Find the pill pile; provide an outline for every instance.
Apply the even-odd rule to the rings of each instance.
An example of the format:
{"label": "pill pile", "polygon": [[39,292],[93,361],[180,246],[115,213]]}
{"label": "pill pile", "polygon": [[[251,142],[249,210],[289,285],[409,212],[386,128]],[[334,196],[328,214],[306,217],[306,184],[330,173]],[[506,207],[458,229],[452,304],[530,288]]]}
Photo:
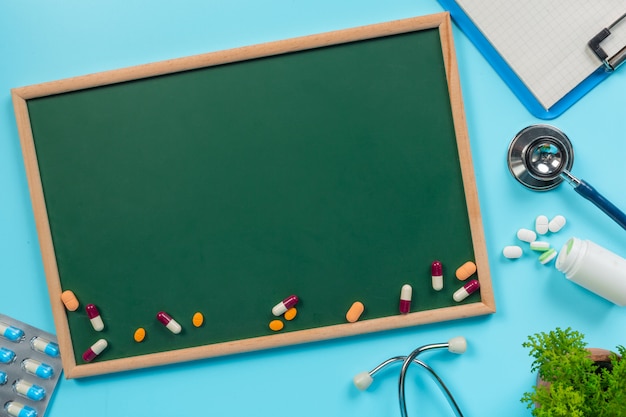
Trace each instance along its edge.
{"label": "pill pile", "polygon": [[[411,306],[413,291],[411,284],[405,284],[400,287],[399,306],[399,314],[405,315],[411,312]],[[480,288],[480,282],[476,279],[472,279],[455,291],[452,296],[454,301],[459,302],[464,300]],[[431,282],[433,290],[440,291],[443,289],[443,268],[442,263],[438,260],[434,260],[431,265]],[[468,261],[456,269],[455,275],[459,281],[466,281],[477,272],[477,266],[473,261]],[[346,319],[349,323],[353,323],[359,320],[365,309],[364,304],[360,301],[355,301],[350,307],[346,314]]]}
{"label": "pill pile", "polygon": [[[278,332],[285,328],[287,322],[294,320],[298,313],[296,306],[300,300],[297,295],[290,295],[280,301],[270,309],[274,318],[270,320],[268,326],[271,331]],[[86,362],[92,362],[108,348],[108,341],[104,338],[94,336],[94,342],[82,355],[82,359]],[[86,304],[85,310],[94,332],[101,332],[105,329],[106,324],[96,304]],[[166,311],[159,311],[156,315],[156,320],[160,323],[170,332],[175,335],[183,334],[183,326]],[[452,299],[457,302],[461,302],[480,288],[480,283],[476,278],[468,281],[453,293]],[[405,315],[410,313],[413,290],[411,284],[405,284],[400,288],[399,301],[399,313]],[[433,290],[440,291],[444,288],[443,264],[436,260],[431,263],[431,282]],[[345,320],[350,323],[357,322],[362,316],[365,311],[365,304],[360,301],[355,301],[346,312]],[[69,314],[78,310],[80,303],[75,293],[70,290],[65,290],[61,295],[61,299]],[[456,269],[455,275],[459,281],[466,281],[477,272],[476,263],[468,261]],[[132,336],[135,343],[143,343],[148,337],[145,327],[137,327]],[[204,317],[201,312],[196,312],[190,320],[195,328],[203,327]]]}
{"label": "pill pile", "polygon": [[[539,253],[538,260],[541,264],[546,265],[555,259],[558,253],[555,249],[551,247],[549,242],[538,239],[538,235],[546,235],[549,233],[558,233],[566,224],[566,220],[564,216],[560,215],[555,216],[552,220],[548,220],[548,216],[543,215],[536,216],[534,230],[525,228],[521,228],[516,232],[517,239],[528,244],[529,248],[533,251]],[[524,251],[522,247],[518,245],[510,245],[504,247],[502,251],[504,257],[510,259],[517,259],[523,256]]]}
{"label": "pill pile", "polygon": [[44,414],[61,373],[61,363],[59,347],[55,336],[5,315],[0,314],[0,404],[9,416],[16,417],[42,417]]}
{"label": "pill pile", "polygon": [[[86,362],[91,362],[103,353],[108,348],[108,341],[104,338],[95,338],[94,336],[95,341],[88,349],[83,352],[82,359]],[[105,328],[105,324],[101,314],[97,306],[90,303],[85,306],[85,310],[92,327],[95,332],[102,332]],[[171,315],[164,311],[159,311],[155,316],[157,321],[163,324],[164,328],[175,334],[180,334],[182,331],[182,327]],[[70,290],[64,290],[61,295],[61,300],[68,312],[74,312],[78,310],[80,303],[75,293]],[[134,331],[133,340],[138,343],[142,343],[146,339],[147,335],[145,328],[139,327]],[[191,321],[194,327],[201,327],[204,322],[204,317],[201,312],[196,312],[193,316]]]}
{"label": "pill pile", "polygon": [[[271,310],[273,315],[277,317],[283,316],[284,319],[288,321],[294,320],[297,314],[297,310],[295,306],[299,301],[298,296],[294,295],[290,295],[275,305]],[[283,322],[278,318],[270,321],[269,326],[270,329],[276,332],[282,330],[285,326]]]}

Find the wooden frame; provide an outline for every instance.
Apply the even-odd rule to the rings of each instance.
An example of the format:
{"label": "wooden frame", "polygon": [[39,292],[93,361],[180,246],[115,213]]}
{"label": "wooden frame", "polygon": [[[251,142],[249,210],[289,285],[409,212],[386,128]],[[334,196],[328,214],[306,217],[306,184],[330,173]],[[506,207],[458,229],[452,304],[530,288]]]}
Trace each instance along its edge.
{"label": "wooden frame", "polygon": [[[64,369],[67,379],[153,366],[321,340],[493,313],[495,308],[478,199],[475,184],[471,154],[464,113],[449,14],[437,14],[366,26],[224,51],[177,59],[13,89],[12,95],[41,249],[54,320],[61,349]],[[428,29],[438,28],[441,40],[458,149],[477,267],[481,274],[481,302],[413,313],[407,316],[395,316],[255,338],[176,350],[176,356],[170,351],[134,357],[77,365],[64,306],[60,301],[61,287],[39,169],[27,103],[31,99],[151,77],[326,46]]]}

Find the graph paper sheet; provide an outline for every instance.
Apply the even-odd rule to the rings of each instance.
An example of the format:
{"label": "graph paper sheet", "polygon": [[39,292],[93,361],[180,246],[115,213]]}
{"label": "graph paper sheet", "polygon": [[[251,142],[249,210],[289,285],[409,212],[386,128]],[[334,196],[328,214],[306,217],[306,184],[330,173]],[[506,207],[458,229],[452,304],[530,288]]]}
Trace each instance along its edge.
{"label": "graph paper sheet", "polygon": [[[622,0],[515,0],[455,0],[476,27],[491,44],[544,108],[548,110],[562,98],[598,69],[603,64],[586,44],[603,29],[615,22],[626,12],[626,3]],[[617,52],[626,44],[626,24],[623,20],[611,30],[611,36],[602,43],[602,48],[610,54]]]}

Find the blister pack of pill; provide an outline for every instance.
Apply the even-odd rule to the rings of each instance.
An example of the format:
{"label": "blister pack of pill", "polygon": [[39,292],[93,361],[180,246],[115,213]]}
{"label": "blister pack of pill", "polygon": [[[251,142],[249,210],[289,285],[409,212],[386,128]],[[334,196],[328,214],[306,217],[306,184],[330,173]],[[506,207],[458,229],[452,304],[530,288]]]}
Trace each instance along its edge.
{"label": "blister pack of pill", "polygon": [[0,313],[0,407],[0,416],[25,417],[43,417],[62,371],[61,359],[56,336]]}

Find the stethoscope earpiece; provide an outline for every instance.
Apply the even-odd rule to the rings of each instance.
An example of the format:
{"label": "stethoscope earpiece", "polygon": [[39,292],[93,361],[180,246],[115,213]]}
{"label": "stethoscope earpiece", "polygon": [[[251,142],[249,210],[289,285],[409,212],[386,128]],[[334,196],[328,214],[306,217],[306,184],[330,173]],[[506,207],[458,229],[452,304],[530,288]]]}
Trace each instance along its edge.
{"label": "stethoscope earpiece", "polygon": [[392,363],[403,362],[399,380],[399,403],[402,417],[407,417],[407,413],[405,395],[405,383],[406,373],[411,363],[417,364],[431,373],[447,396],[449,403],[459,417],[464,417],[452,395],[442,380],[430,366],[417,359],[418,355],[428,350],[446,348],[453,353],[461,354],[465,352],[468,344],[463,336],[451,338],[447,343],[441,343],[426,345],[420,347],[416,349],[407,356],[398,356],[390,358],[380,364],[370,371],[365,371],[358,374],[353,378],[354,385],[360,390],[365,390],[373,383],[374,375]]}

